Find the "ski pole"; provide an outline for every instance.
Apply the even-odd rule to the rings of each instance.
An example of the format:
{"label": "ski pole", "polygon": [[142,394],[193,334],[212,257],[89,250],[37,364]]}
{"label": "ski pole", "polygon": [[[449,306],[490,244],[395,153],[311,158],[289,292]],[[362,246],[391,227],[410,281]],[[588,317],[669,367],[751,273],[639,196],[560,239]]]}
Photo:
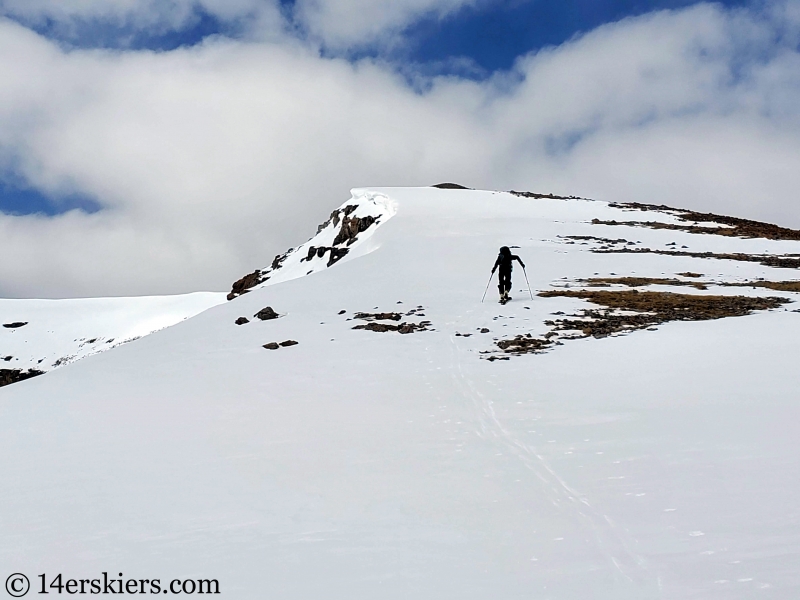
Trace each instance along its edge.
{"label": "ski pole", "polygon": [[525,276],[526,282],[528,286],[529,290],[529,295],[530,293],[531,300],[533,300],[532,292],[530,286],[527,276],[526,270],[524,266],[523,268],[523,272]]}
{"label": "ski pole", "polygon": [[483,303],[487,292],[488,292],[488,288],[491,283],[494,273],[494,271],[492,271],[489,281],[488,280],[487,285],[481,301],[481,303]]}

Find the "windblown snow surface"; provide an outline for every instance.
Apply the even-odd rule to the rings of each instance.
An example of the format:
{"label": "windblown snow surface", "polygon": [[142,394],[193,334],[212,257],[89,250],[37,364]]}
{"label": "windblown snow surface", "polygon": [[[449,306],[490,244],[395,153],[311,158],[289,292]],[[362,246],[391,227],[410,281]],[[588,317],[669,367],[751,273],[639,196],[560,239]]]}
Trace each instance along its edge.
{"label": "windblown snow surface", "polygon": [[[136,579],[217,578],[222,597],[241,599],[677,599],[800,598],[800,370],[800,319],[795,301],[740,317],[671,322],[608,337],[560,338],[540,353],[507,354],[495,342],[527,334],[539,339],[554,328],[546,323],[595,306],[577,297],[539,297],[539,291],[587,289],[581,280],[594,277],[651,277],[701,281],[708,290],[655,284],[637,290],[797,299],[798,293],[719,284],[795,280],[799,271],[740,260],[647,252],[596,252],[612,242],[631,248],[776,256],[800,253],[800,242],[730,237],[648,227],[592,224],[591,220],[679,222],[661,211],[632,211],[597,201],[526,198],[507,193],[426,188],[357,190],[347,204],[381,212],[380,222],[361,234],[346,258],[324,269],[298,249],[285,264],[294,274],[271,279],[231,301],[137,341],[0,390],[0,564],[9,573],[27,573],[36,592],[39,574],[92,579],[106,572]],[[500,307],[494,278],[484,303],[480,300],[500,245],[509,245],[526,262],[533,300],[519,268],[514,271],[513,302]],[[413,334],[352,328],[377,321],[355,317],[359,313],[401,312],[394,324],[431,322]],[[264,322],[252,316],[270,305],[281,317]],[[288,340],[299,344],[267,350],[262,345]]]}

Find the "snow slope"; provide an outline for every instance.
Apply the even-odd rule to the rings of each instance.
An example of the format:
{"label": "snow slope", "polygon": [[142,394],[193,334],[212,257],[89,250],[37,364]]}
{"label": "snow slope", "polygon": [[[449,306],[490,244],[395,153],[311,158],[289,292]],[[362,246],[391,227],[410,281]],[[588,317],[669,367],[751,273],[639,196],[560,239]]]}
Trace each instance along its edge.
{"label": "snow slope", "polygon": [[[641,248],[780,255],[800,253],[800,242],[736,238],[639,227],[592,224],[591,219],[628,221],[631,212],[595,201],[521,198],[508,193],[430,189],[372,189],[395,214],[371,229],[362,249],[328,268],[280,282],[273,278],[242,296],[138,341],[0,390],[0,560],[6,571],[38,575],[97,578],[105,571],[137,579],[218,578],[223,597],[247,599],[459,598],[668,599],[797,598],[800,594],[800,443],[797,438],[800,334],[797,293],[716,285],[721,282],[796,279],[798,271],[735,260],[641,253],[595,253],[603,242],[562,236],[621,237]],[[489,361],[503,355],[494,342],[515,335],[542,336],[552,328],[544,322],[590,306],[584,299],[527,297],[522,272],[514,271],[514,302],[499,307],[493,285],[484,304],[479,302],[499,245],[518,245],[534,291],[579,287],[582,277],[622,275],[669,277],[685,272],[700,273],[710,291],[681,287],[680,293],[788,297],[794,302],[747,316],[697,322],[680,321],[604,338],[565,339],[545,352]],[[354,329],[356,312],[403,312],[402,322],[430,321],[429,330],[405,334]],[[640,211],[635,220],[676,223],[668,213]],[[267,322],[252,317],[267,304],[283,316]],[[261,345],[292,339],[299,344],[268,351]]]}
{"label": "snow slope", "polygon": [[65,299],[53,300],[0,299],[0,321],[4,324],[26,323],[18,327],[5,327],[0,330],[0,368],[47,371],[134,340],[174,324],[225,301],[225,293],[199,292],[190,294],[171,296]]}

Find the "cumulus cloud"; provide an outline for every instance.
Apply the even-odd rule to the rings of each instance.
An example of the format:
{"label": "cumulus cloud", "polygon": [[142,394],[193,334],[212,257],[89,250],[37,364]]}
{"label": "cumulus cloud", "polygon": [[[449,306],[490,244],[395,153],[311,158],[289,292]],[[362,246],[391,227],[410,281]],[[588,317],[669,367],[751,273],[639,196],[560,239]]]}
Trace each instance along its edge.
{"label": "cumulus cloud", "polygon": [[605,26],[569,43],[521,58],[513,70],[479,83],[450,76],[430,79],[423,93],[411,88],[390,63],[321,58],[315,49],[288,36],[259,42],[218,38],[169,52],[65,50],[14,22],[0,21],[0,170],[11,171],[39,189],[55,194],[80,192],[97,199],[104,209],[91,215],[75,211],[56,217],[1,215],[0,294],[12,297],[160,293],[227,288],[231,281],[312,234],[316,225],[358,185],[425,185],[449,179],[475,187],[561,192],[609,199],[663,203],[774,220],[800,227],[800,208],[792,195],[800,183],[800,55],[792,41],[797,25],[785,17],[797,4],[784,4],[763,12],[727,11],[715,5],[658,13]]}

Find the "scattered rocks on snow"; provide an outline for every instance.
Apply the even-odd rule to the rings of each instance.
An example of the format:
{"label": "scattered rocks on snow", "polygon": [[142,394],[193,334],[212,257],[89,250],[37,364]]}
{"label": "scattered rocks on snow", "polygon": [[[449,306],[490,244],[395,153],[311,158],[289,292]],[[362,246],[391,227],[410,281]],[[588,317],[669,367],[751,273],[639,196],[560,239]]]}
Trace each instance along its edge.
{"label": "scattered rocks on snow", "polygon": [[260,320],[270,320],[275,319],[281,316],[273,310],[271,306],[267,306],[256,313],[254,316]]}
{"label": "scattered rocks on snow", "polygon": [[13,322],[11,323],[2,324],[4,328],[17,328],[22,327],[28,324],[28,322]]}
{"label": "scattered rocks on snow", "polygon": [[276,342],[271,342],[263,345],[263,348],[267,349],[274,350],[278,349],[282,347],[288,347],[300,344],[298,341],[292,340],[286,340],[280,343]]}
{"label": "scattered rocks on snow", "polygon": [[235,322],[236,325],[241,325],[249,323],[249,319],[246,319],[248,318],[242,316],[242,317],[237,318]]}

